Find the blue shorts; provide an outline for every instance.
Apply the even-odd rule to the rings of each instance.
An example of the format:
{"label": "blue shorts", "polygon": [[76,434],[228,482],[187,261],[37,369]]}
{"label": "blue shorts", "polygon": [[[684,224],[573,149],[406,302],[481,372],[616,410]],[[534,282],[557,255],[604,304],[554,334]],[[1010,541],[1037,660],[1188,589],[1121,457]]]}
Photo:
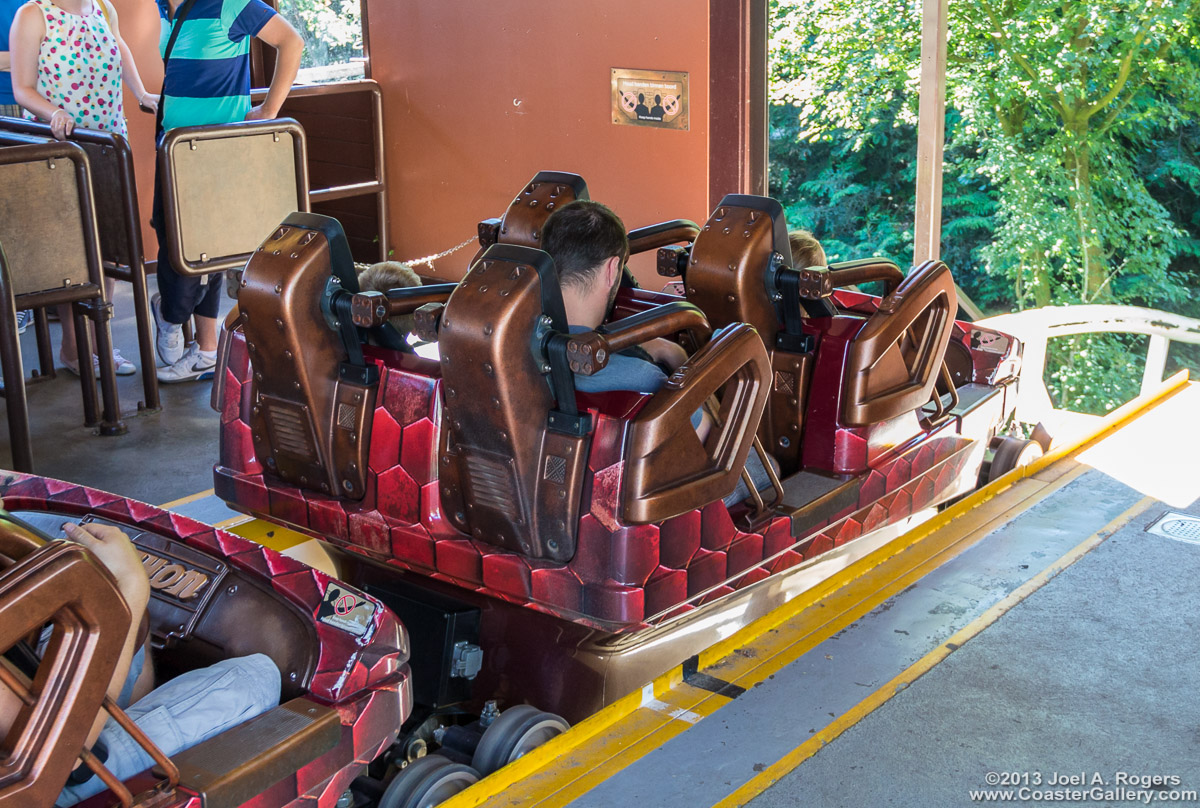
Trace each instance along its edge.
{"label": "blue shorts", "polygon": [[[190,671],[163,684],[126,710],[127,714],[168,757],[174,755],[278,705],[281,687],[280,673],[271,659],[261,653],[222,661],[206,668]],[[105,745],[108,754],[105,766],[122,781],[153,767],[153,759],[110,717],[98,738]],[[64,808],[102,791],[105,787],[99,777],[94,776],[83,784],[64,788],[56,802],[57,808]],[[135,657],[123,693],[127,692],[141,671],[142,662]]]}

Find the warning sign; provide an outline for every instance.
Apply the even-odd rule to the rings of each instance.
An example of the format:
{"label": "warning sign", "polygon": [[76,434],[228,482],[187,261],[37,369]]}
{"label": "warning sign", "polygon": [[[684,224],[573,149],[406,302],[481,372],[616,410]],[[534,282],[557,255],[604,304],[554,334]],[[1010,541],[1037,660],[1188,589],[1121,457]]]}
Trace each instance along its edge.
{"label": "warning sign", "polygon": [[324,597],[318,611],[317,617],[321,622],[362,638],[372,627],[372,621],[377,607],[375,603],[363,594],[342,584],[330,582],[327,586]]}
{"label": "warning sign", "polygon": [[656,71],[612,68],[612,119],[614,124],[641,126],[678,130],[689,130],[688,89],[688,72]]}

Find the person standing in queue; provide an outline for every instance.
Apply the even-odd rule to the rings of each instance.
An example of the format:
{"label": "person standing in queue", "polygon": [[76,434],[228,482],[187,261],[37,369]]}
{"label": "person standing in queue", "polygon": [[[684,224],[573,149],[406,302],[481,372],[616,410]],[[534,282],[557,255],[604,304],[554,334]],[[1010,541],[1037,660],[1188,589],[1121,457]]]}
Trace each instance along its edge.
{"label": "person standing in queue", "polygon": [[[276,118],[296,78],[303,50],[303,40],[289,23],[262,0],[156,0],[163,20],[162,45],[165,67],[158,139],[166,130],[186,126],[223,124],[244,120],[263,120]],[[156,163],[153,223],[159,244],[157,271],[159,290],[151,302],[157,328],[156,349],[163,366],[157,372],[161,383],[182,382],[211,377],[215,364],[218,328],[217,319],[222,285],[220,273],[198,277],[181,274],[172,266],[166,243],[161,176]],[[253,107],[250,98],[250,41],[253,36],[277,50],[276,68],[264,103]],[[194,316],[196,341],[185,347],[182,324]]]}
{"label": "person standing in queue", "polygon": [[[77,127],[128,135],[123,107],[122,80],[127,85],[142,107],[153,112],[159,98],[146,90],[127,45],[121,37],[117,13],[110,0],[32,0],[18,8],[8,38],[11,51],[12,94],[28,118],[49,123],[54,137],[62,141]],[[59,305],[58,312],[62,328],[61,363],[74,374],[79,373],[76,339],[70,305]],[[138,369],[114,349],[113,360],[117,375],[133,375]],[[116,282],[109,278],[106,282],[107,300],[112,300]],[[1,12],[7,0],[0,0]]]}

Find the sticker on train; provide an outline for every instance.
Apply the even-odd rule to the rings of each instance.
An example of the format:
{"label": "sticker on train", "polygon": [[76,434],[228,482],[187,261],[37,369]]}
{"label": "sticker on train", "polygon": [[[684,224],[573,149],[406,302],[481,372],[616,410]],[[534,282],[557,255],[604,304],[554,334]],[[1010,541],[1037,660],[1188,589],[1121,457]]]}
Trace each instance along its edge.
{"label": "sticker on train", "polygon": [[327,586],[317,617],[319,621],[361,638],[370,631],[377,607],[376,603],[363,594],[343,584],[330,582]]}

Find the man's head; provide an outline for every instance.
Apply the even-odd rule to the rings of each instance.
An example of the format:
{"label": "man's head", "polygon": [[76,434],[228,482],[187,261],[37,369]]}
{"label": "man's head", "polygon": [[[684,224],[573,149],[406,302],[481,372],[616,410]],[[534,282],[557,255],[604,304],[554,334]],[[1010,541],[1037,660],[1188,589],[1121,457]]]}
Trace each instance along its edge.
{"label": "man's head", "polygon": [[820,242],[807,230],[797,229],[789,232],[789,242],[793,268],[802,269],[815,266],[826,266],[828,261]]}
{"label": "man's head", "polygon": [[542,247],[554,260],[558,273],[571,324],[594,327],[602,322],[618,288],[622,268],[628,256],[629,246],[624,224],[611,209],[601,203],[579,199],[555,211],[543,227]]}

